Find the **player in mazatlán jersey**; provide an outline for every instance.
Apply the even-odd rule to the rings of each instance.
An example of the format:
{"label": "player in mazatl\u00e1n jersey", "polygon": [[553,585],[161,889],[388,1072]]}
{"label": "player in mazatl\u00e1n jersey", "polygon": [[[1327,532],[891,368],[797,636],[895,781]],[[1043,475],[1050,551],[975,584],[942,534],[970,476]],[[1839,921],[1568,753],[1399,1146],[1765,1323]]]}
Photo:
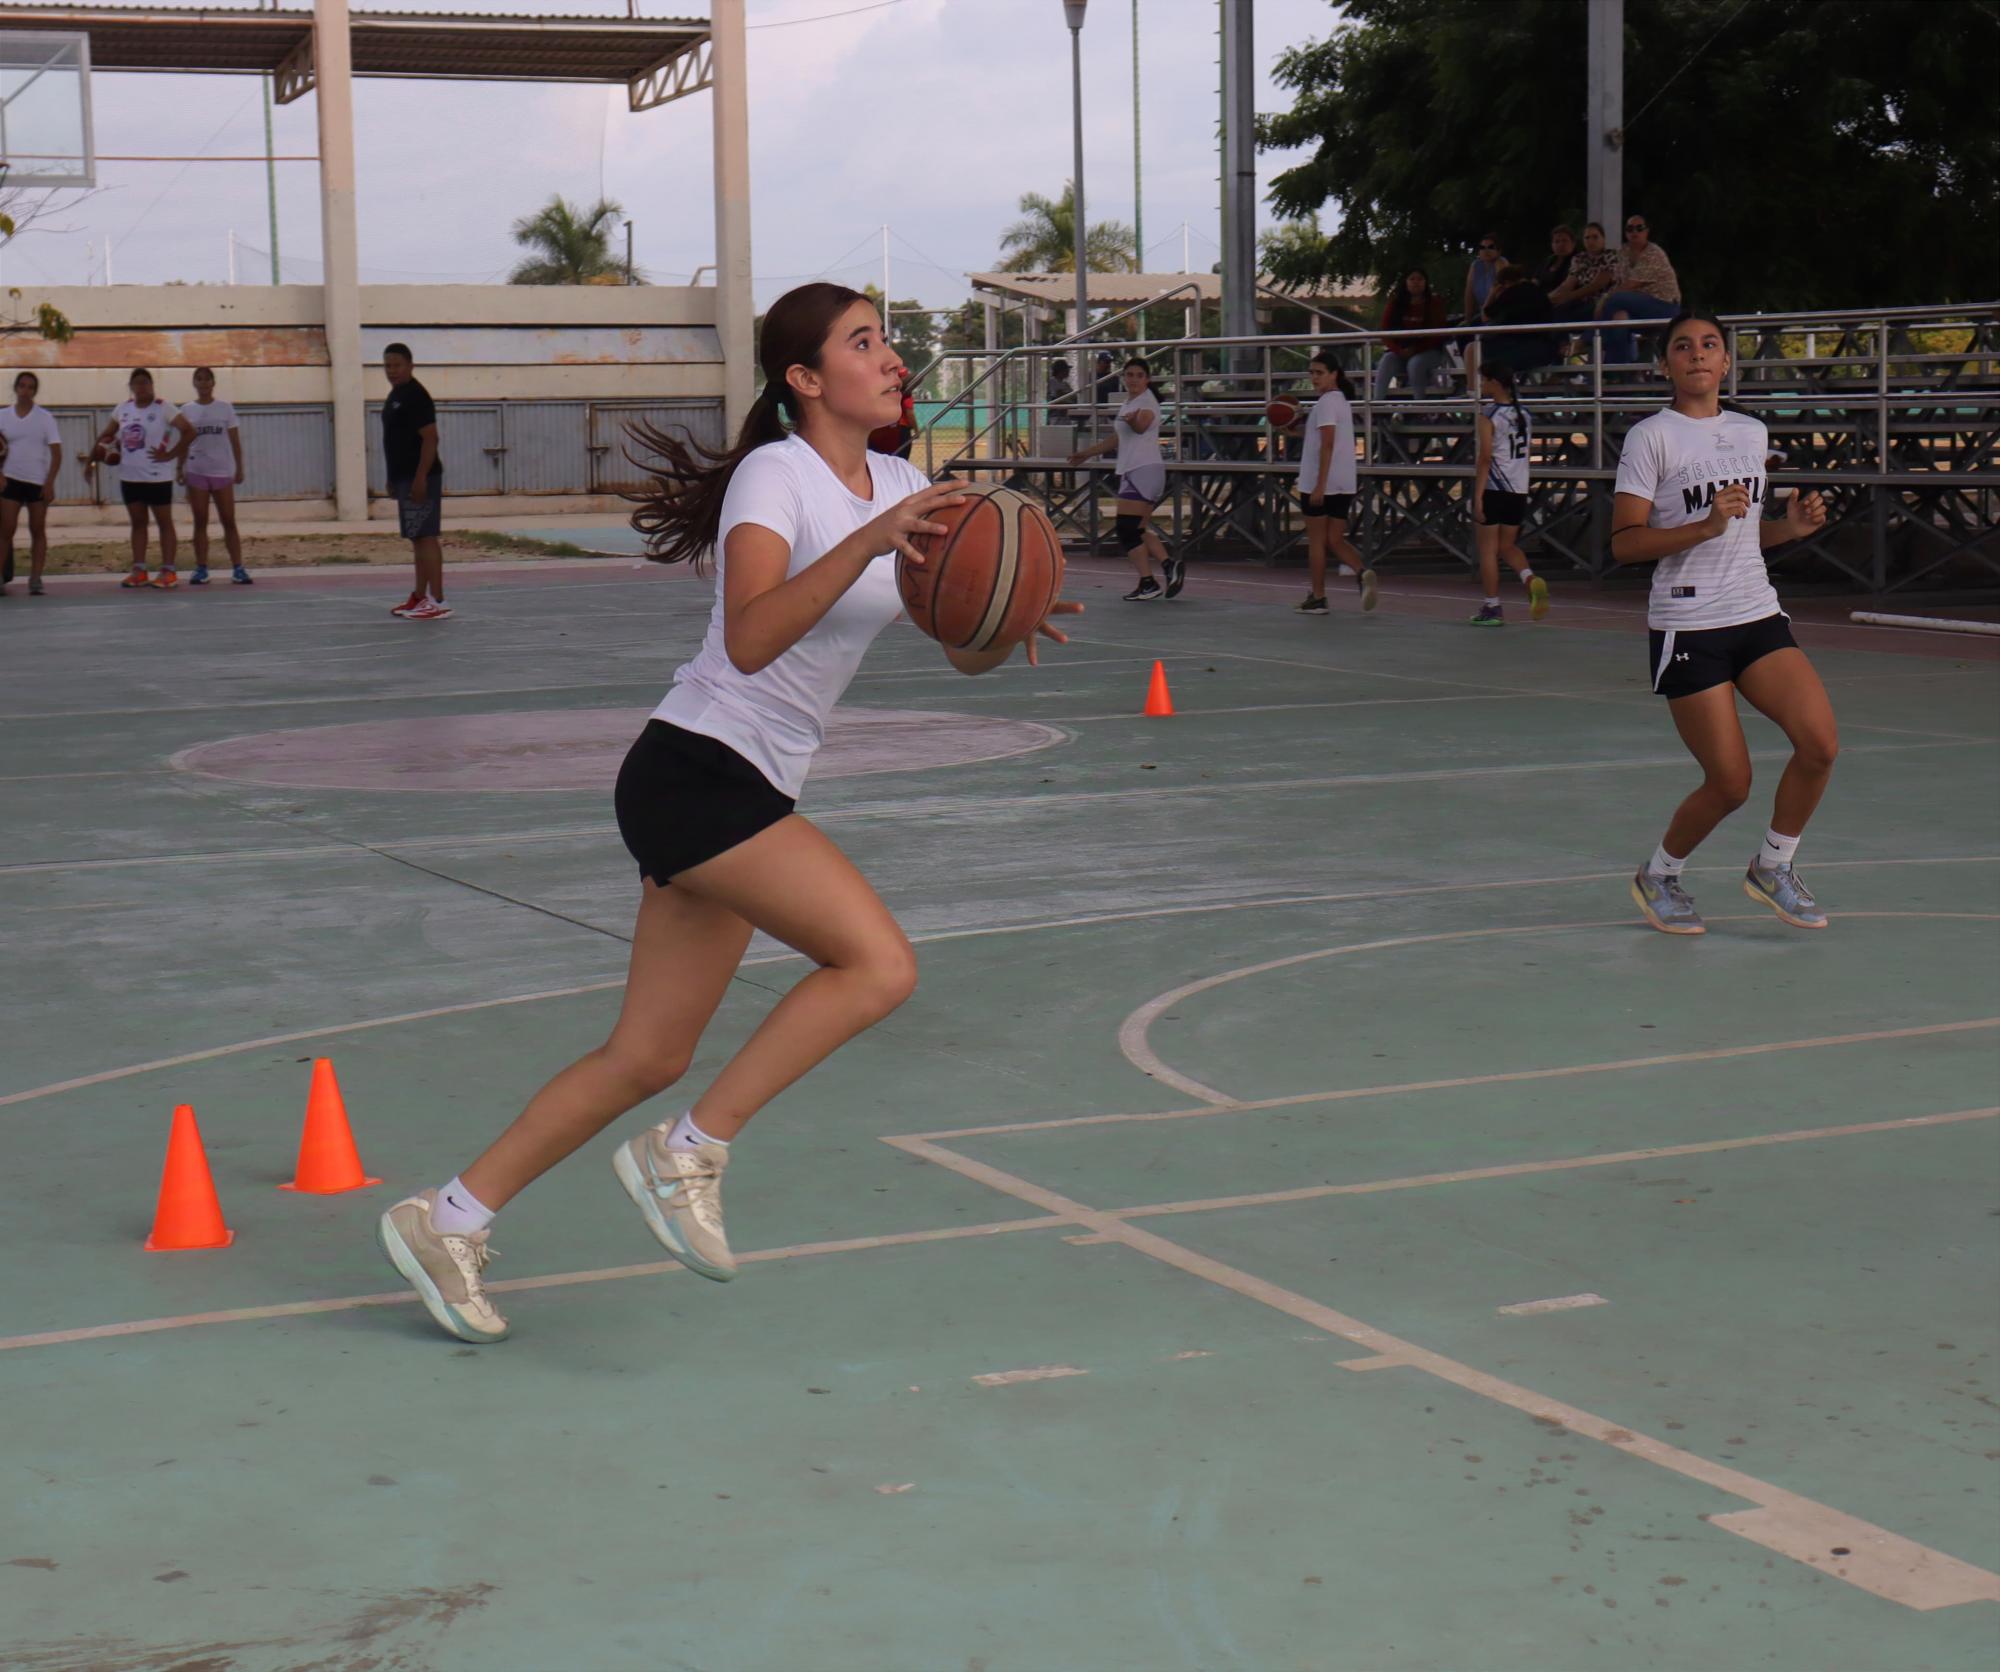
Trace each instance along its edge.
{"label": "player in mazatl\u00e1n jersey", "polygon": [[1795,927],[1822,928],[1828,920],[1792,867],[1802,834],[1828,783],[1838,747],[1834,717],[1822,682],[1795,641],[1766,569],[1763,550],[1810,535],[1825,522],[1825,505],[1817,492],[1795,493],[1781,521],[1763,518],[1769,439],[1763,422],[1722,405],[1718,394],[1731,364],[1724,331],[1713,317],[1684,310],[1668,327],[1662,359],[1674,393],[1668,407],[1636,424],[1626,438],[1615,483],[1611,555],[1617,563],[1656,562],[1649,609],[1651,684],[1668,702],[1677,730],[1704,772],[1704,782],[1681,803],[1654,855],[1634,876],[1631,893],[1652,926],[1673,934],[1700,934],[1706,930],[1679,878],[1693,849],[1750,795],[1751,762],[1735,701],[1737,691],[1784,731],[1794,750],[1778,785],[1770,827],[1744,878],[1744,891]]}

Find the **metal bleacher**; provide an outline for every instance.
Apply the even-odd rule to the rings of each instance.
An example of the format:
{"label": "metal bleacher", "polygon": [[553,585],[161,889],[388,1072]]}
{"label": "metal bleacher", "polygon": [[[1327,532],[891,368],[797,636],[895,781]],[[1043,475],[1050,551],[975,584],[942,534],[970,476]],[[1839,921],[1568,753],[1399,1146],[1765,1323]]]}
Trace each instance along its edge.
{"label": "metal bleacher", "polygon": [[[1094,547],[1110,528],[1108,460],[1071,467],[1067,453],[1104,436],[1123,393],[1084,389],[1053,408],[1045,395],[1053,359],[1079,366],[1100,347],[1149,359],[1163,410],[1170,499],[1155,519],[1177,554],[1282,561],[1304,549],[1292,490],[1297,446],[1273,434],[1263,409],[1278,396],[1307,397],[1306,363],[1321,345],[1334,346],[1353,386],[1360,482],[1349,532],[1372,556],[1476,560],[1466,503],[1475,450],[1474,407],[1457,372],[1442,393],[1377,401],[1372,391],[1382,334],[1346,328],[1333,335],[1123,340],[1104,334],[1126,317],[1116,314],[1080,337],[993,354],[949,352],[920,374],[929,412],[913,457],[933,474],[992,475],[1038,498],[1069,537]],[[1778,488],[1816,487],[1829,501],[1828,523],[1814,538],[1773,552],[1774,570],[1870,592],[1989,589],[2000,579],[2000,303],[1723,317],[1733,356],[1726,399],[1765,420],[1777,455],[1768,473]],[[1543,566],[1559,561],[1597,579],[1609,573],[1608,523],[1620,445],[1631,425],[1660,407],[1666,386],[1651,359],[1630,366],[1602,361],[1602,322],[1557,327],[1575,340],[1570,359],[1525,375],[1518,391],[1534,422],[1531,519],[1522,536]],[[1551,329],[1528,325],[1452,331],[1459,342]]]}

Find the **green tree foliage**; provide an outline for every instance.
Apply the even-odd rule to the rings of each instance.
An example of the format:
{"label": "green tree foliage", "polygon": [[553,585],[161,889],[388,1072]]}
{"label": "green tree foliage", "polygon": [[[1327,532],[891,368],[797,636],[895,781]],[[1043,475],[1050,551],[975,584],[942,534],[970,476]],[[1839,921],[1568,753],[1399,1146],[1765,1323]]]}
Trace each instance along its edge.
{"label": "green tree foliage", "polygon": [[612,240],[617,223],[625,216],[620,204],[604,199],[586,209],[557,195],[535,214],[517,219],[511,231],[516,243],[533,253],[510,272],[508,283],[526,285],[566,285],[625,282],[628,274],[621,254],[613,255]]}
{"label": "green tree foliage", "polygon": [[[1074,272],[1075,182],[1069,181],[1056,201],[1033,191],[1020,197],[1018,206],[1024,217],[1003,230],[1000,243],[1003,255],[997,270],[1007,272]],[[1111,272],[1134,269],[1135,234],[1130,226],[1113,220],[1090,224],[1086,237],[1085,258],[1088,271]]]}
{"label": "green tree foliage", "polygon": [[[892,304],[889,335],[897,352],[912,369],[920,369],[936,352],[938,340],[937,317],[927,311],[918,299],[898,299]],[[863,287],[864,293],[880,312],[884,306],[880,287],[870,283]]]}
{"label": "green tree foliage", "polygon": [[[1733,311],[1988,299],[2000,292],[2000,129],[1993,99],[2000,82],[2000,4],[1978,0],[1626,0],[1624,207],[1644,213],[1692,301]],[[1288,218],[1333,206],[1339,223],[1317,260],[1305,245],[1277,252],[1280,277],[1388,279],[1409,265],[1428,265],[1441,292],[1455,299],[1476,236],[1496,230],[1510,256],[1541,259],[1551,224],[1581,222],[1585,184],[1586,29],[1583,6],[1567,0],[1346,0],[1331,37],[1283,53],[1275,75],[1296,97],[1291,111],[1259,119],[1264,148],[1313,147],[1310,157],[1275,178],[1270,200]]]}

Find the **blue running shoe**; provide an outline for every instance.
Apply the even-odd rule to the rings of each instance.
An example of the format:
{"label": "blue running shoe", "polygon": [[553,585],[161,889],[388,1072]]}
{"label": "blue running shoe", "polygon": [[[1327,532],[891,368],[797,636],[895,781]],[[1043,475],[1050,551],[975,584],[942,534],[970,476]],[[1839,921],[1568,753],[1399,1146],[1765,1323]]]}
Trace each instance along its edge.
{"label": "blue running shoe", "polygon": [[1692,900],[1677,877],[1662,876],[1642,867],[1635,875],[1630,886],[1631,895],[1651,925],[1662,932],[1681,935],[1697,935],[1705,933],[1705,925],[1697,913]]}
{"label": "blue running shoe", "polygon": [[254,584],[253,578],[243,566],[239,565],[233,569],[232,578],[232,583],[239,585],[249,585]]}
{"label": "blue running shoe", "polygon": [[1768,870],[1753,860],[1745,875],[1744,891],[1751,899],[1767,905],[1786,923],[1802,928],[1821,929],[1828,925],[1828,917],[1790,865]]}
{"label": "blue running shoe", "polygon": [[209,584],[210,577],[206,566],[198,565],[195,569],[190,579],[190,585],[199,586]]}

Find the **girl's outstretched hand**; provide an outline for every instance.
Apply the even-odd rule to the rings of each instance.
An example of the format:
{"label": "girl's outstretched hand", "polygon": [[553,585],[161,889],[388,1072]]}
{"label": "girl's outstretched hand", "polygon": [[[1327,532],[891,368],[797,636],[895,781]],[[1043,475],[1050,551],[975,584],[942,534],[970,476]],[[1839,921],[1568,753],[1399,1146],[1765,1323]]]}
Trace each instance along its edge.
{"label": "girl's outstretched hand", "polygon": [[1024,641],[1027,659],[1031,666],[1038,666],[1037,636],[1045,636],[1057,644],[1067,644],[1069,640],[1066,634],[1050,624],[1056,615],[1070,615],[1083,613],[1085,607],[1082,603],[1065,600],[1059,600],[1050,607],[1049,614]]}

